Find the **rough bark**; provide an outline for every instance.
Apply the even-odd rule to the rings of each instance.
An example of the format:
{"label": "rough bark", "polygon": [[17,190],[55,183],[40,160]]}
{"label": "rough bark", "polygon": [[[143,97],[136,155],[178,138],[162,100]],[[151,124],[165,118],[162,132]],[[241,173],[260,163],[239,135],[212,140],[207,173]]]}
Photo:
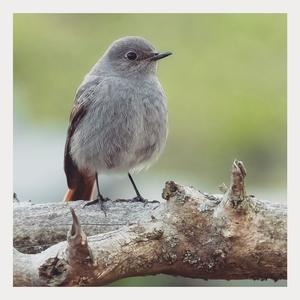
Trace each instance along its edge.
{"label": "rough bark", "polygon": [[242,162],[235,160],[232,167],[230,187],[221,186],[222,195],[209,195],[190,187],[183,186],[171,181],[166,183],[163,193],[164,202],[151,202],[145,205],[138,202],[122,200],[106,202],[107,216],[96,206],[82,208],[83,201],[72,203],[33,204],[14,201],[14,286],[96,286],[103,285],[121,278],[132,276],[150,275],[162,273],[196,278],[213,279],[286,279],[287,267],[286,206],[259,200],[255,196],[246,194],[244,179],[246,173]]}

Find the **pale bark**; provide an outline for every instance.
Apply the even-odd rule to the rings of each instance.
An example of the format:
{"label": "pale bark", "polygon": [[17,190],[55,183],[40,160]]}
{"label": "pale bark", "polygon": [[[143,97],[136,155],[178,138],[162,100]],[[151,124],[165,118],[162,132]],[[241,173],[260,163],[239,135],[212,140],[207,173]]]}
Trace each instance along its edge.
{"label": "pale bark", "polygon": [[240,161],[235,160],[232,167],[231,183],[229,188],[222,187],[223,195],[209,195],[190,187],[180,185],[171,181],[166,183],[163,193],[164,202],[159,203],[155,202],[146,204],[121,200],[106,202],[107,216],[96,206],[82,208],[84,202],[66,203],[36,204],[14,202],[14,286],[70,286],[103,285],[121,278],[163,273],[194,278],[215,279],[286,279],[287,267],[286,206],[259,200],[246,194],[244,185],[245,169]]}

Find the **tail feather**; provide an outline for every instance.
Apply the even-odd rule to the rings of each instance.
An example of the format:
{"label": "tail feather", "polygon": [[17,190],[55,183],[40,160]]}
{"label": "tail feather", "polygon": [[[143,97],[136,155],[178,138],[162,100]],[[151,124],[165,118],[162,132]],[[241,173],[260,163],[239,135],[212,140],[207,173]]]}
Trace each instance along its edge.
{"label": "tail feather", "polygon": [[93,196],[93,193],[95,180],[92,178],[86,179],[88,178],[82,178],[82,180],[78,181],[75,187],[73,188],[69,188],[66,193],[64,197],[64,201],[69,202],[67,201],[86,200],[91,200]]}

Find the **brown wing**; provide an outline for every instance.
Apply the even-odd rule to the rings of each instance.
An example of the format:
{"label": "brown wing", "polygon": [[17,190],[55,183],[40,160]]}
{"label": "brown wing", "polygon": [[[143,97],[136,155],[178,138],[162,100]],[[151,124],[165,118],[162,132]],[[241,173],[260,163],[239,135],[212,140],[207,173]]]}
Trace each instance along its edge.
{"label": "brown wing", "polygon": [[75,188],[84,178],[84,174],[81,173],[72,158],[70,154],[70,142],[73,135],[78,125],[86,113],[88,109],[91,102],[90,96],[93,95],[93,92],[100,81],[98,78],[94,80],[89,82],[81,86],[78,90],[76,94],[73,108],[70,115],[69,127],[68,128],[66,141],[64,155],[64,169],[67,179],[67,184],[70,189]]}

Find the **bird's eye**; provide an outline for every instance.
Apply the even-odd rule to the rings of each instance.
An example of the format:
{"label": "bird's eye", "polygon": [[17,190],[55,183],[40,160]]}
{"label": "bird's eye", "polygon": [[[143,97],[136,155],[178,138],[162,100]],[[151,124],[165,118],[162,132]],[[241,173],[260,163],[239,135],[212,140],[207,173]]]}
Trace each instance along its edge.
{"label": "bird's eye", "polygon": [[131,51],[130,51],[126,53],[125,56],[128,60],[136,60],[137,58],[137,54],[135,52]]}

